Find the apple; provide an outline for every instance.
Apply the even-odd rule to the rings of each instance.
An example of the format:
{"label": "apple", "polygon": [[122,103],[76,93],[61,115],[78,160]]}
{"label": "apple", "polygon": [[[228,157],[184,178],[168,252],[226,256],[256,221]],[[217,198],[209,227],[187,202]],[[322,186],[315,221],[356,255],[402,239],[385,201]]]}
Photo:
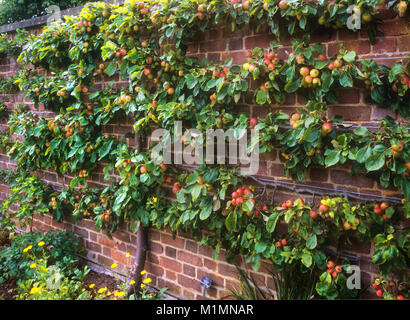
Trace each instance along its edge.
{"label": "apple", "polygon": [[329,269],[333,269],[333,268],[335,265],[335,263],[331,260],[330,259],[327,263],[327,268]]}
{"label": "apple", "polygon": [[256,69],[255,65],[251,64],[250,64],[249,68],[249,72],[251,72],[251,73]]}
{"label": "apple", "polygon": [[206,10],[206,6],[203,4],[199,4],[197,8],[197,11],[200,12],[205,12]]}
{"label": "apple", "polygon": [[379,215],[383,212],[382,211],[379,205],[377,203],[374,207],[374,210],[373,210],[375,214]]}
{"label": "apple", "polygon": [[310,71],[309,68],[305,67],[302,67],[300,70],[300,75],[304,76],[304,77],[308,75]]}
{"label": "apple", "polygon": [[288,207],[293,207],[294,203],[292,200],[287,200],[286,203],[287,207],[290,208]]}
{"label": "apple", "polygon": [[287,4],[286,0],[281,0],[278,5],[280,9],[284,10],[285,9],[287,8]]}
{"label": "apple", "polygon": [[380,297],[383,295],[383,290],[382,289],[378,289],[376,292],[376,295]]}
{"label": "apple", "polygon": [[296,58],[296,62],[299,64],[303,64],[305,61],[305,60],[304,56],[301,55]]}
{"label": "apple", "polygon": [[258,123],[258,119],[254,117],[250,119],[250,128],[254,128]]}
{"label": "apple", "polygon": [[310,213],[310,215],[312,219],[316,219],[318,217],[318,213],[316,211],[312,210]]}
{"label": "apple", "polygon": [[141,174],[145,174],[147,171],[145,166],[141,166],[140,168],[140,172]]}
{"label": "apple", "polygon": [[237,199],[236,197],[236,201],[237,205],[241,205],[243,202],[244,201],[242,197],[238,197]]}
{"label": "apple", "polygon": [[203,20],[204,18],[204,14],[201,12],[197,12],[197,16],[199,20]]}
{"label": "apple", "polygon": [[380,205],[380,209],[383,211],[385,211],[389,206],[386,202],[382,202]]}
{"label": "apple", "polygon": [[341,60],[339,59],[335,59],[333,63],[334,63],[334,67],[336,68],[340,68],[342,65],[343,64]]}
{"label": "apple", "polygon": [[333,130],[332,125],[330,122],[325,122],[322,126],[322,132],[326,134],[330,133]]}
{"label": "apple", "polygon": [[285,246],[287,243],[286,239],[282,239],[281,242],[282,246]]}
{"label": "apple", "polygon": [[239,197],[239,196],[238,192],[233,192],[232,194],[232,198],[235,199]]}
{"label": "apple", "polygon": [[329,208],[327,205],[323,204],[322,203],[319,207],[319,211],[320,213],[324,213],[328,212]]}
{"label": "apple", "polygon": [[310,72],[310,76],[313,78],[317,78],[319,75],[319,71],[316,69],[312,69]]}

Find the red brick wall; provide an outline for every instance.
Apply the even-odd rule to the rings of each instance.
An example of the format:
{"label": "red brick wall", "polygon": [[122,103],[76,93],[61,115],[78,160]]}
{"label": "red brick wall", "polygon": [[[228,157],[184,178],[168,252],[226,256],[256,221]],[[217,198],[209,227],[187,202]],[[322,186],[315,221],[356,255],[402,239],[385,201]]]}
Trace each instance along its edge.
{"label": "red brick wall", "polygon": [[[227,294],[227,289],[232,287],[237,277],[234,266],[226,264],[223,253],[217,261],[212,260],[212,250],[202,247],[185,234],[179,234],[174,240],[168,230],[151,230],[149,236],[149,250],[147,258],[146,269],[153,280],[153,285],[159,288],[167,286],[170,294],[180,298],[193,299],[200,299],[203,294],[198,282],[204,274],[213,279],[214,285],[208,292],[210,298],[221,298]],[[390,65],[400,58],[407,58],[410,54],[410,25],[403,19],[399,19],[387,12],[380,15],[384,22],[381,27],[385,34],[385,38],[379,38],[375,44],[371,45],[364,29],[358,33],[352,33],[345,30],[336,31],[332,34],[312,34],[312,41],[319,41],[323,43],[329,56],[333,55],[338,48],[339,43],[343,43],[347,49],[354,50],[364,59],[374,58],[379,63]],[[115,233],[112,240],[107,238],[104,233],[95,229],[93,221],[85,220],[77,224],[69,220],[63,223],[57,223],[48,216],[43,217],[37,216],[34,223],[34,230],[66,229],[74,232],[83,238],[86,251],[84,258],[91,262],[108,268],[114,262],[118,263],[120,273],[125,274],[130,261],[126,256],[127,251],[134,257],[136,237],[125,227]],[[233,57],[235,63],[243,63],[246,50],[256,46],[267,47],[274,37],[267,32],[252,33],[246,28],[233,32],[222,26],[215,30],[211,30],[199,36],[198,41],[189,47],[189,54],[210,59],[223,59]],[[390,195],[397,192],[393,190],[381,190],[373,179],[360,176],[352,177],[348,167],[339,167],[331,169],[314,168],[310,170],[306,184],[369,193],[377,195]],[[389,110],[364,104],[365,92],[358,89],[345,89],[345,93],[340,95],[340,104],[329,106],[329,116],[340,115],[347,121],[367,125],[376,125],[379,120],[388,114],[399,121],[403,121]],[[261,157],[259,176],[290,181],[283,176],[283,162],[278,152],[274,151]],[[355,243],[351,253],[362,259],[359,264],[362,270],[362,278],[367,285],[377,274],[377,269],[371,263],[372,246]],[[121,137],[127,132],[132,132],[132,120],[125,117],[120,124],[114,123],[105,126],[105,132]],[[292,114],[296,107],[303,106],[305,102],[303,96],[289,96],[284,106],[272,105],[272,110],[280,109]],[[270,110],[259,106],[252,106],[251,94],[237,109],[241,111],[249,111],[252,116],[265,115]],[[264,262],[259,273],[251,272],[261,286],[273,287],[272,279],[265,270],[270,265]],[[4,77],[13,73],[16,69],[15,59],[3,59],[0,63],[0,75]],[[68,185],[70,177],[59,178],[54,172],[43,172],[44,181],[57,185]],[[0,96],[0,100],[4,102],[11,108],[15,104],[23,101],[21,94],[6,96]],[[294,194],[279,189],[275,194],[275,201],[298,197]],[[0,167],[4,169],[15,167],[3,151],[0,155]],[[91,176],[90,184],[108,184],[103,179],[102,170]],[[0,184],[0,200],[5,199],[8,191],[7,186]],[[289,50],[289,39],[283,39],[282,56]],[[39,116],[51,116],[49,112],[40,109]],[[7,129],[7,122],[2,122],[0,129]],[[102,85],[105,79],[99,79],[96,85]],[[129,145],[136,145],[138,141],[132,140]],[[118,82],[118,86],[128,83]],[[28,100],[24,102],[32,106]]]}

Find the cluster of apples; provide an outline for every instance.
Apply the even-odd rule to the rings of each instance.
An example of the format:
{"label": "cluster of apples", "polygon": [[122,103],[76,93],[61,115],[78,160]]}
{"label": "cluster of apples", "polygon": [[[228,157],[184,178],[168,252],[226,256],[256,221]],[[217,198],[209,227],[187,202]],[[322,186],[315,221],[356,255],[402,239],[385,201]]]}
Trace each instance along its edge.
{"label": "cluster of apples", "polygon": [[387,219],[387,217],[385,213],[384,213],[389,206],[386,202],[382,202],[381,204],[375,204],[374,207],[373,212],[377,215],[381,216],[383,220]]}
{"label": "cluster of apples", "polygon": [[275,244],[275,247],[279,248],[283,246],[286,246],[287,245],[287,241],[285,238],[281,240],[276,242],[275,242],[274,246]]}
{"label": "cluster of apples", "polygon": [[90,21],[79,21],[76,25],[77,33],[80,34],[80,35],[85,33],[88,32],[88,33],[92,31],[92,25]]}
{"label": "cluster of apples", "polygon": [[338,274],[342,272],[343,270],[341,266],[339,265],[335,265],[335,263],[331,260],[330,259],[327,263],[327,273],[328,273],[334,278],[336,278]]}
{"label": "cluster of apples", "polygon": [[205,13],[207,9],[205,4],[199,4],[197,8],[197,16],[199,20],[203,20],[205,17]]}
{"label": "cluster of apples", "polygon": [[393,157],[397,158],[401,158],[404,147],[404,143],[402,141],[398,141],[397,143],[391,145],[392,153]]}
{"label": "cluster of apples", "polygon": [[124,94],[122,94],[118,97],[116,98],[115,103],[116,105],[120,105],[123,104],[123,105],[131,102],[132,100],[132,99],[131,95],[123,93]]}
{"label": "cluster of apples", "polygon": [[314,220],[318,218],[320,216],[325,215],[328,211],[329,213],[329,206],[327,204],[323,203],[321,203],[318,209],[318,211],[314,210],[311,210],[310,215],[310,217]]}
{"label": "cluster of apples", "polygon": [[249,188],[245,189],[241,187],[240,186],[237,190],[232,193],[231,198],[232,196],[231,203],[234,206],[238,206],[242,205],[243,202],[249,199],[252,199],[253,201],[253,195],[250,189]]}
{"label": "cluster of apples", "polygon": [[319,79],[320,71],[314,68],[310,69],[309,68],[305,66],[300,68],[299,72],[302,77],[301,84],[302,82],[302,86],[307,87],[316,86],[320,86],[321,82],[320,77]]}
{"label": "cluster of apples", "polygon": [[[380,280],[378,279],[377,278],[373,284],[372,283],[372,288],[375,290],[376,294],[378,297],[382,297],[384,293],[384,290],[380,283]],[[405,297],[402,295],[397,295],[396,299],[399,300],[405,300]],[[395,286],[395,284],[392,280],[390,283],[391,288]]]}
{"label": "cluster of apples", "polygon": [[[65,90],[61,90],[57,91],[57,96],[60,97],[67,98],[69,95],[67,91]],[[38,91],[35,91],[36,94]]]}
{"label": "cluster of apples", "polygon": [[109,209],[103,213],[102,212],[102,216],[101,216],[103,221],[107,223],[109,222],[110,218],[111,209]]}
{"label": "cluster of apples", "polygon": [[52,197],[50,203],[50,205],[54,211],[55,210],[57,209],[57,201],[55,197]]}
{"label": "cluster of apples", "polygon": [[87,177],[88,175],[88,174],[86,170],[80,170],[79,175],[77,175],[81,178]]}

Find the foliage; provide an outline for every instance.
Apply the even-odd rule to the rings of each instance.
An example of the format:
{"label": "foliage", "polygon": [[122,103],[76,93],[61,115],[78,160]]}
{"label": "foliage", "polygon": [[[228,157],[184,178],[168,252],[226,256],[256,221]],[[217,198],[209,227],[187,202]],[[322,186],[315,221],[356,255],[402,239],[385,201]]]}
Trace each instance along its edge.
{"label": "foliage", "polygon": [[[9,247],[3,249],[0,253],[0,278],[1,282],[10,278],[17,282],[25,281],[29,279],[33,276],[35,270],[28,267],[32,264],[32,258],[40,259],[42,258],[47,260],[52,264],[59,268],[62,273],[67,274],[71,272],[71,270],[78,262],[76,255],[83,250],[80,240],[73,233],[66,231],[62,231],[54,232],[50,231],[48,232],[15,234]],[[43,246],[39,246],[38,244],[43,242]]]}
{"label": "foliage", "polygon": [[3,0],[0,5],[0,25],[8,24],[14,22],[31,18],[46,14],[47,14],[46,9],[47,8],[53,5],[59,6],[61,10],[68,8],[77,6],[85,3],[85,0],[43,0],[39,1],[15,0]]}

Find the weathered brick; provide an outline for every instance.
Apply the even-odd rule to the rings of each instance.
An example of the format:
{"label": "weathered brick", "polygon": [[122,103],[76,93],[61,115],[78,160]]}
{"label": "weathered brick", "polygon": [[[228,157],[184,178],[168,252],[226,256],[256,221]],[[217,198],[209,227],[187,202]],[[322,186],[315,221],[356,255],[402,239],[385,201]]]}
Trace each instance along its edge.
{"label": "weathered brick", "polygon": [[183,251],[178,251],[178,260],[181,261],[182,261],[195,266],[202,266],[202,259],[200,256],[196,255]]}
{"label": "weathered brick", "polygon": [[180,273],[182,270],[182,265],[181,263],[171,259],[164,257],[160,257],[160,265],[166,269],[169,269],[176,272]]}

